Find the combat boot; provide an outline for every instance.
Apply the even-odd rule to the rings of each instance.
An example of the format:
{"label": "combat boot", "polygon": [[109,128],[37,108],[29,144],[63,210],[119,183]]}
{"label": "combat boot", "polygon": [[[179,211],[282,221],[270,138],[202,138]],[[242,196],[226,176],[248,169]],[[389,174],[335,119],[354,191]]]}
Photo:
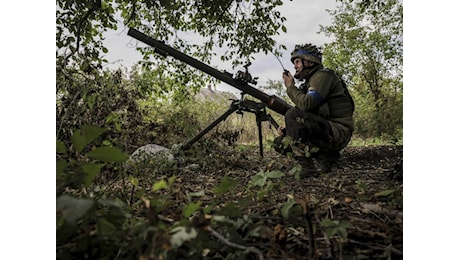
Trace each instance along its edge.
{"label": "combat boot", "polygon": [[296,159],[301,166],[302,168],[300,174],[300,178],[316,177],[319,176],[320,172],[320,171],[316,166],[313,160],[313,158],[300,157],[296,157]]}
{"label": "combat boot", "polygon": [[333,168],[340,168],[339,163],[340,153],[338,152],[320,152],[316,158],[318,162],[320,172],[326,173],[331,172]]}

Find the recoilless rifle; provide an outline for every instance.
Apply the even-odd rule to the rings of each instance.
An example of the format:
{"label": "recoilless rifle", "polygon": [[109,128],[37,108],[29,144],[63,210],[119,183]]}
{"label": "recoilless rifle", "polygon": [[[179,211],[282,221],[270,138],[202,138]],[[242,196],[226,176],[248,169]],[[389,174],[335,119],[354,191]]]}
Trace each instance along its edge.
{"label": "recoilless rifle", "polygon": [[[259,147],[260,155],[263,157],[261,121],[269,121],[277,129],[278,125],[271,115],[266,113],[266,107],[284,116],[287,111],[293,107],[281,98],[275,95],[270,95],[260,90],[255,88],[249,84],[257,85],[257,78],[253,78],[248,71],[248,67],[250,63],[245,65],[245,71],[238,71],[234,76],[226,71],[222,72],[189,56],[188,55],[144,34],[136,29],[129,28],[128,35],[154,48],[154,52],[165,57],[171,56],[205,73],[242,91],[240,100],[233,100],[228,110],[191,140],[184,145],[180,146],[179,149],[184,151],[191,147],[198,140],[218,124],[234,112],[240,113],[245,112],[250,112],[255,114],[258,128],[259,142]],[[248,100],[244,98],[245,93],[261,101],[259,102]]]}

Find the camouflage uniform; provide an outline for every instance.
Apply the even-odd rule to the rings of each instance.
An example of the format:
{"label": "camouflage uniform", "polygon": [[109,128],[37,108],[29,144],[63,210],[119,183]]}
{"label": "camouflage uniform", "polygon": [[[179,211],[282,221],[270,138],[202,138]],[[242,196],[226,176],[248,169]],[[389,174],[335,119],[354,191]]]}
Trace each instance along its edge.
{"label": "camouflage uniform", "polygon": [[[275,139],[275,149],[279,152],[283,153],[292,152],[294,148],[299,148],[303,149],[306,145],[319,148],[319,151],[311,156],[318,159],[322,165],[321,171],[329,171],[332,164],[338,160],[339,153],[350,141],[354,128],[353,111],[354,113],[354,103],[343,81],[331,70],[323,68],[322,64],[317,64],[309,73],[304,84],[299,88],[292,86],[287,87],[287,94],[296,106],[285,114],[286,132],[286,136],[297,142],[297,146],[283,147],[282,137]],[[310,168],[312,163],[308,163]]]}

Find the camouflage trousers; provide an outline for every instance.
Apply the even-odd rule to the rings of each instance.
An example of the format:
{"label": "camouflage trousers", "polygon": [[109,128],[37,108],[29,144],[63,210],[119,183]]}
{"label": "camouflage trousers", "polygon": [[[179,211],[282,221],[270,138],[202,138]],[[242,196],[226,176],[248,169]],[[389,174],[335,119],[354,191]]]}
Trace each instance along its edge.
{"label": "camouflage trousers", "polygon": [[[315,114],[303,111],[294,107],[285,114],[286,131],[285,135],[294,141],[311,146],[316,146],[323,152],[339,152],[346,147],[350,140],[352,135],[352,131],[343,125],[325,119]],[[275,146],[275,150],[284,154],[290,151],[289,147],[284,147],[283,142],[284,137],[281,136],[274,139]]]}

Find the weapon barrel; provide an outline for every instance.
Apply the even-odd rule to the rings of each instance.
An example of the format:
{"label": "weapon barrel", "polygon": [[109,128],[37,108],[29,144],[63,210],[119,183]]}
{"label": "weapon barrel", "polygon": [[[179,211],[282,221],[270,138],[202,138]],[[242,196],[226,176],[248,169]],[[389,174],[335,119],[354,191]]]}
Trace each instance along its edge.
{"label": "weapon barrel", "polygon": [[128,35],[155,48],[155,51],[162,55],[166,56],[169,55],[198,69],[217,79],[226,83],[258,99],[264,103],[270,108],[283,116],[292,106],[282,99],[274,95],[269,95],[249,85],[245,82],[236,80],[232,78],[231,74],[224,73],[185,54],[165,44],[146,35],[135,29],[129,28]]}

